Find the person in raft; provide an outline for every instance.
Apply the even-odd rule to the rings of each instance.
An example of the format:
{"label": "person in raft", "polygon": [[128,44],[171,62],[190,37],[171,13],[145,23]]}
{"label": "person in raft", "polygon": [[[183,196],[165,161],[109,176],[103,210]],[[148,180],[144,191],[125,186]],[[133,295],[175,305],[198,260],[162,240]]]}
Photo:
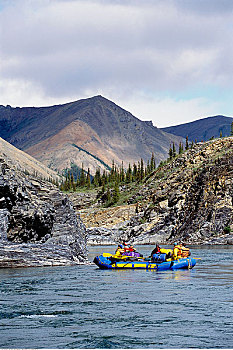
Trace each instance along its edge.
{"label": "person in raft", "polygon": [[124,253],[124,249],[123,245],[119,244],[115,252],[115,256],[120,256]]}
{"label": "person in raft", "polygon": [[173,255],[173,259],[176,260],[180,259],[181,258],[186,258],[191,255],[190,249],[188,247],[187,248],[185,243],[176,243],[178,242],[174,243]]}
{"label": "person in raft", "polygon": [[161,249],[158,243],[156,243],[156,246],[151,253],[150,257],[151,256],[152,258],[153,254],[155,254],[162,252],[161,251]]}
{"label": "person in raft", "polygon": [[134,245],[130,245],[129,248],[129,252],[136,252],[136,249],[132,246]]}
{"label": "person in raft", "polygon": [[182,256],[181,244],[180,244],[177,242],[174,243],[173,254],[173,260],[177,260],[181,258]]}
{"label": "person in raft", "polygon": [[126,252],[130,251],[129,248],[128,244],[124,241],[123,240],[123,245],[122,243],[124,250],[124,252]]}
{"label": "person in raft", "polygon": [[181,249],[182,251],[181,256],[182,258],[186,258],[190,256],[191,254],[190,250],[187,246],[186,248],[186,244],[184,243],[181,244]]}

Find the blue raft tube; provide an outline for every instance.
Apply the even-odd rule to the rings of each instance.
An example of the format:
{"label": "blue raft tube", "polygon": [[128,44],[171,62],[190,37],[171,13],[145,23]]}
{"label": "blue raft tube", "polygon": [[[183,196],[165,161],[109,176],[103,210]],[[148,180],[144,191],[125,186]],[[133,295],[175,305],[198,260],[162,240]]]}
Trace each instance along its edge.
{"label": "blue raft tube", "polygon": [[154,254],[151,260],[147,261],[142,258],[132,259],[132,257],[127,257],[127,256],[122,259],[115,259],[112,254],[108,253],[102,253],[104,254],[94,257],[94,263],[101,269],[140,269],[161,271],[183,269],[189,269],[193,268],[196,264],[196,258],[181,258],[177,260],[166,261],[166,254]]}

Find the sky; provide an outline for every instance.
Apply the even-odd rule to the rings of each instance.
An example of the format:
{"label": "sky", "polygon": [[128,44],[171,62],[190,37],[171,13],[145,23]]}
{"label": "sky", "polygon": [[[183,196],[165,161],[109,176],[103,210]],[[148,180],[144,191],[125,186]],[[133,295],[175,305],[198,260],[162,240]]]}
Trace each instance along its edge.
{"label": "sky", "polygon": [[101,95],[111,100],[142,120],[152,120],[154,126],[161,127],[175,125],[218,114],[229,116],[233,116],[232,104],[233,98],[233,0],[227,0],[8,0],[0,0],[0,104],[14,106],[45,106],[64,103],[94,96]]}

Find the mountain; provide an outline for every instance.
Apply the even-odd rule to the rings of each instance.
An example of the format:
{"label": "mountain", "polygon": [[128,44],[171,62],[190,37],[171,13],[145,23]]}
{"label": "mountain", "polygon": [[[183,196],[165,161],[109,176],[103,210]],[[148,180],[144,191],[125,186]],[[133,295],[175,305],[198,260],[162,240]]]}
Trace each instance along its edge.
{"label": "mountain", "polygon": [[55,181],[59,181],[60,180],[60,176],[54,171],[48,168],[44,165],[26,153],[18,149],[0,137],[0,157],[4,158],[5,159],[9,162],[14,165],[16,169],[19,169],[24,171],[24,173],[30,174],[43,179],[51,179]]}
{"label": "mountain", "polygon": [[0,106],[0,136],[18,148],[23,150],[54,170],[62,170],[74,164],[80,167],[84,165],[85,170],[89,167],[92,174],[98,166],[102,169],[109,169],[113,160],[120,165],[123,160],[126,167],[141,158],[149,160],[153,151],[157,163],[167,157],[170,144],[174,141],[177,147],[181,138],[169,134],[153,126],[152,122],[141,121],[128,112],[102,96],[96,96],[91,98],[65,104],[48,107],[30,107],[16,108]]}
{"label": "mountain", "polygon": [[220,135],[220,132],[222,132],[222,136],[229,136],[231,129],[231,123],[233,122],[233,118],[220,115],[214,116],[205,118],[188,123],[178,125],[164,128],[160,129],[166,132],[185,138],[188,136],[189,141],[206,141],[213,137],[217,139]]}

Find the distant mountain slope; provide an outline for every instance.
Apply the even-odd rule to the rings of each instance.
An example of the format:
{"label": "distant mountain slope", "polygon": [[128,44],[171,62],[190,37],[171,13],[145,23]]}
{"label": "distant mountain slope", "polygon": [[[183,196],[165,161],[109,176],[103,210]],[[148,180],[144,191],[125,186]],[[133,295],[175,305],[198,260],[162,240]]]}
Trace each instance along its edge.
{"label": "distant mountain slope", "polygon": [[220,130],[223,136],[230,136],[231,124],[233,122],[233,118],[219,115],[215,116],[209,117],[191,122],[174,126],[163,128],[160,130],[185,138],[187,135],[190,141],[195,141],[196,138],[198,142],[199,141],[206,141],[210,139],[213,135],[215,138],[220,136]]}
{"label": "distant mountain slope", "polygon": [[2,157],[8,161],[18,169],[23,170],[27,173],[35,175],[38,177],[47,179],[51,178],[56,181],[57,180],[59,180],[59,176],[52,170],[48,168],[44,165],[26,153],[20,150],[19,150],[6,141],[1,138],[0,139],[0,158]]}
{"label": "distant mountain slope", "polygon": [[61,170],[75,164],[81,167],[83,162],[85,168],[89,167],[92,173],[98,167],[105,169],[112,165],[112,160],[119,164],[124,160],[125,166],[142,158],[146,160],[150,158],[153,151],[157,162],[167,157],[170,143],[174,141],[177,146],[181,138],[168,134],[153,126],[151,122],[143,122],[112,102],[101,96],[96,96],[91,98],[56,106],[33,108],[35,107],[16,108],[0,106],[0,136],[17,147],[25,151],[51,168]]}

